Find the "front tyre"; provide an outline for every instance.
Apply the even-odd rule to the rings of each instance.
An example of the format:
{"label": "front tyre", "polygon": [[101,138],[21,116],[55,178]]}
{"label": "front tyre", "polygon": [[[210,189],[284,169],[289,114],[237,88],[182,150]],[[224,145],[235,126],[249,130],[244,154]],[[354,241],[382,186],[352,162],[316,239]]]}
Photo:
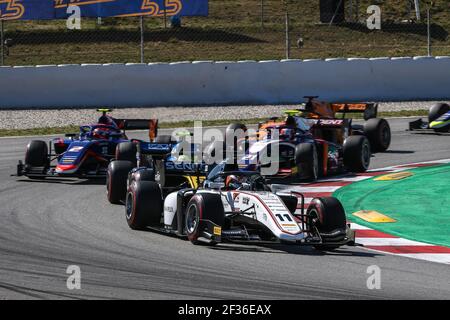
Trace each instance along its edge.
{"label": "front tyre", "polygon": [[344,165],[349,171],[359,173],[367,171],[369,167],[371,154],[370,144],[368,140],[365,136],[358,136],[350,136],[344,141],[343,150]]}
{"label": "front tyre", "polygon": [[364,134],[369,140],[372,152],[382,152],[386,151],[389,147],[391,142],[391,132],[389,124],[387,120],[379,118],[374,118],[368,120],[364,125]]}
{"label": "front tyre", "polygon": [[134,164],[129,161],[125,161],[117,160],[111,162],[108,167],[106,180],[107,192],[108,201],[113,204],[120,204],[125,198],[126,193],[127,189],[127,181],[129,172],[134,168]]}
{"label": "front tyre", "polygon": [[131,142],[121,142],[123,143],[119,143],[116,147],[116,151],[115,156],[116,160],[130,161],[131,162],[136,166],[137,162],[137,157],[136,159],[137,152],[137,148],[135,143]]}
{"label": "front tyre", "polygon": [[301,180],[308,181],[313,181],[317,179],[319,174],[319,164],[317,150],[315,144],[311,143],[301,143],[296,146],[295,153],[295,162],[298,171],[298,175]]}
{"label": "front tyre", "polygon": [[32,167],[44,167],[48,166],[49,159],[48,154],[48,147],[46,142],[39,140],[32,140],[27,146],[25,157],[25,165]]}
{"label": "front tyre", "polygon": [[339,200],[333,197],[322,197],[313,199],[308,207],[306,215],[310,218],[311,223],[316,227],[322,239],[322,244],[314,246],[318,249],[333,249],[341,246],[335,243],[337,242],[341,242],[345,239],[346,233],[346,215],[343,207]]}
{"label": "front tyre", "polygon": [[125,209],[127,222],[130,228],[134,230],[142,230],[149,226],[160,226],[163,209],[163,203],[161,190],[158,184],[152,181],[134,181],[130,186],[127,193]]}
{"label": "front tyre", "polygon": [[[185,218],[185,225],[187,237],[195,245],[202,243],[199,239],[205,231],[214,235],[214,230],[207,230],[207,223],[211,222],[221,228],[223,225],[225,216],[222,202],[220,195],[205,193],[203,194],[197,194],[193,196],[186,207]],[[212,241],[208,244],[212,245],[216,244],[216,241]]]}

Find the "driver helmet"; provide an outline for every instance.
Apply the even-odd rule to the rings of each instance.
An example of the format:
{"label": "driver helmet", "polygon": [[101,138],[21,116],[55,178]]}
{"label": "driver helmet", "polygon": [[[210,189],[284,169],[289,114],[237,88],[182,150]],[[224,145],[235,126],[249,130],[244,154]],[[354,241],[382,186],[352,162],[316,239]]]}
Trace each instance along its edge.
{"label": "driver helmet", "polygon": [[225,186],[226,189],[229,190],[235,190],[239,189],[242,185],[242,184],[237,176],[233,175],[230,175],[226,177]]}
{"label": "driver helmet", "polygon": [[296,125],[296,121],[294,117],[290,115],[288,117],[287,115],[285,122],[286,126],[290,126],[295,127]]}
{"label": "driver helmet", "polygon": [[97,139],[101,139],[105,140],[109,139],[109,138],[111,131],[111,130],[107,128],[103,128],[102,127],[94,129],[93,134],[93,138]]}
{"label": "driver helmet", "polygon": [[305,132],[309,131],[311,127],[309,122],[308,119],[302,118],[303,117],[298,117],[295,119],[296,121],[297,128],[304,132]]}
{"label": "driver helmet", "polygon": [[100,116],[98,120],[98,124],[111,125],[113,124],[113,122],[110,117],[106,116],[107,115],[104,115]]}

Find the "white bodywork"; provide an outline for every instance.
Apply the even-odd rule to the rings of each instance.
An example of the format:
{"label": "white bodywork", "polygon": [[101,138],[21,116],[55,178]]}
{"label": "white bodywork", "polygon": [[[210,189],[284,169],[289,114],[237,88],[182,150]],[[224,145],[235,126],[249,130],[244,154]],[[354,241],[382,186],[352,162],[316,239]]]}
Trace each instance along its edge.
{"label": "white bodywork", "polygon": [[[221,197],[225,214],[237,213],[246,217],[257,220],[259,223],[265,225],[275,236],[281,240],[294,242],[302,240],[309,235],[303,231],[301,225],[298,221],[291,213],[285,205],[281,198],[272,192],[235,190],[231,191],[207,190],[198,190],[196,194],[207,193],[221,194]],[[168,195],[164,202],[164,222],[167,226],[172,224],[177,204],[176,199],[177,191]]]}

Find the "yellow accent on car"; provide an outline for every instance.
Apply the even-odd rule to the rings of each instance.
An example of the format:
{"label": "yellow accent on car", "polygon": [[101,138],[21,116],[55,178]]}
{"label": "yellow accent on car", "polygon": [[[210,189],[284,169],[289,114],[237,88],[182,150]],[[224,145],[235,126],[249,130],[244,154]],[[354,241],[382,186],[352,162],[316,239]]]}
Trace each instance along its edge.
{"label": "yellow accent on car", "polygon": [[189,176],[185,175],[187,176],[183,176],[188,182],[191,188],[196,189],[198,188],[198,183],[199,181],[201,185],[202,184],[206,178],[205,176],[199,176],[197,179],[197,176]]}
{"label": "yellow accent on car", "polygon": [[413,173],[411,172],[397,172],[399,173],[394,173],[381,176],[374,179],[376,181],[388,181],[399,180],[404,179],[413,175]]}
{"label": "yellow accent on car", "polygon": [[450,124],[450,120],[446,120],[448,121],[434,121],[429,124],[429,127],[433,129],[438,129],[447,125]]}
{"label": "yellow accent on car", "polygon": [[214,235],[220,236],[222,231],[222,228],[217,226],[214,226],[214,230],[213,231]]}
{"label": "yellow accent on car", "polygon": [[362,219],[368,222],[379,223],[390,223],[398,221],[394,219],[376,211],[370,210],[362,210],[357,212],[353,213],[353,215]]}
{"label": "yellow accent on car", "polygon": [[289,116],[295,116],[299,114],[301,112],[298,110],[292,109],[290,110],[284,110],[284,114],[288,115]]}

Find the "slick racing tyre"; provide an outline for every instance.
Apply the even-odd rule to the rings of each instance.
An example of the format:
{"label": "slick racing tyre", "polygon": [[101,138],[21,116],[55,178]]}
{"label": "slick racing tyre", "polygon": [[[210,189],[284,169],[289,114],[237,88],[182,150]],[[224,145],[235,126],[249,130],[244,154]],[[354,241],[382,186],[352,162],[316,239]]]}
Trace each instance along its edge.
{"label": "slick racing tyre", "polygon": [[134,172],[133,173],[130,177],[129,185],[130,184],[134,181],[155,181],[155,173],[153,169],[149,168],[140,168]]}
{"label": "slick racing tyre", "polygon": [[364,123],[364,134],[369,140],[372,152],[382,152],[386,151],[389,147],[391,142],[391,132],[389,124],[385,119],[377,118],[373,118]]}
{"label": "slick racing tyre", "polygon": [[[199,244],[201,243],[199,239],[206,226],[201,222],[206,221],[210,221],[221,228],[224,223],[224,218],[225,216],[222,201],[219,194],[205,194],[197,194],[193,196],[186,207],[185,218],[185,226],[188,239],[194,244]],[[212,245],[216,244],[216,242],[212,241],[208,244]]]}
{"label": "slick racing tyre", "polygon": [[295,162],[298,171],[298,175],[301,180],[308,181],[313,181],[317,179],[319,174],[319,163],[317,151],[315,144],[311,143],[301,143],[296,146],[295,151]]}
{"label": "slick racing tyre", "polygon": [[125,209],[127,223],[131,229],[138,230],[142,230],[149,226],[160,226],[163,210],[163,203],[161,190],[159,186],[156,182],[148,181],[134,181],[130,186],[127,193]]}
{"label": "slick racing tyre", "polygon": [[369,167],[370,163],[371,153],[370,144],[368,140],[365,136],[356,136],[349,136],[344,142],[343,149],[344,165],[349,171],[358,173],[367,171]]}
{"label": "slick racing tyre", "polygon": [[335,242],[341,242],[345,239],[346,233],[346,216],[342,204],[335,197],[322,197],[313,199],[308,207],[306,215],[310,218],[312,222],[317,229],[322,239],[322,244],[314,246],[318,249],[333,249],[339,247]]}
{"label": "slick racing tyre", "polygon": [[175,142],[172,137],[171,135],[160,135],[156,137],[154,141],[155,143],[166,144],[170,144]]}
{"label": "slick racing tyre", "polygon": [[[450,107],[448,104],[442,103],[438,103],[431,107],[429,111],[428,120],[429,118],[430,127],[436,132],[449,132],[450,130],[450,122],[448,121],[444,121],[447,119],[438,119],[450,111]],[[436,123],[432,124],[433,121],[440,122],[436,128]]]}
{"label": "slick racing tyre", "polygon": [[116,160],[110,163],[107,170],[106,184],[107,188],[107,196],[110,203],[116,204],[120,204],[125,199],[127,188],[127,181],[129,172],[134,168],[134,164],[130,161]]}
{"label": "slick racing tyre", "polygon": [[25,165],[32,167],[45,167],[49,165],[48,148],[47,143],[43,141],[37,140],[33,140],[28,144],[25,157]]}
{"label": "slick racing tyre", "polygon": [[119,143],[116,147],[116,151],[115,156],[116,160],[130,161],[131,162],[136,166],[137,160],[136,156],[137,152],[137,148],[135,143],[131,142],[121,142],[123,143]]}

